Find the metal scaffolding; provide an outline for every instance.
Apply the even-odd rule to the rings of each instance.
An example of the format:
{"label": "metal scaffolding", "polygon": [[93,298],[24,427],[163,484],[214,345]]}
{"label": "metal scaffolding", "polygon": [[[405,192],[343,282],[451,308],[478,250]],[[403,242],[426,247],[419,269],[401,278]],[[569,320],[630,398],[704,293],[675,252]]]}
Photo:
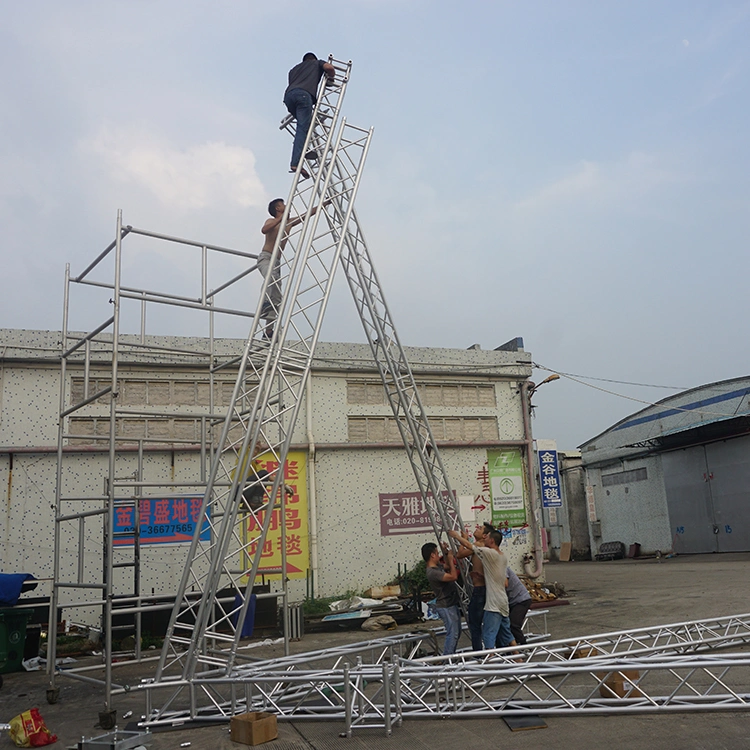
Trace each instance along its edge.
{"label": "metal scaffolding", "polygon": [[[122,225],[122,214],[118,211],[115,238],[82,272],[74,276],[66,266],[63,313],[56,487],[55,491],[54,570],[49,627],[49,665],[55,665],[57,610],[66,609],[69,621],[80,621],[76,613],[99,613],[105,694],[101,719],[105,728],[111,719],[113,645],[119,633],[133,633],[131,661],[141,661],[142,614],[173,608],[162,595],[149,593],[155,584],[142,573],[141,503],[175,493],[204,496],[209,463],[215,448],[216,425],[223,424],[225,413],[214,404],[219,373],[236,370],[232,355],[218,349],[213,327],[219,316],[247,320],[253,317],[247,310],[222,304],[223,296],[256,268],[256,254]],[[192,374],[209,395],[205,404],[179,410],[128,404],[124,371],[131,373],[163,362]],[[144,242],[178,248],[186,255],[192,254],[200,270],[198,288],[186,294],[123,284],[123,268],[133,263]],[[166,307],[193,310],[205,317],[207,336],[201,340],[150,335],[147,312]],[[184,482],[147,468],[150,456],[175,450],[193,451],[199,456]],[[101,457],[101,472],[87,477],[82,490],[66,457],[78,451]],[[111,314],[84,331],[70,329],[71,316],[87,314],[92,298],[111,307]],[[196,426],[194,436],[164,435],[164,426],[177,420]],[[226,259],[239,259],[246,268],[232,277],[225,276]],[[83,680],[92,680],[90,667],[66,669],[65,675]],[[58,697],[57,672],[52,669],[47,699],[54,703]],[[183,537],[189,539],[200,524],[182,524]],[[123,316],[139,333],[123,334]],[[209,287],[209,280],[219,280],[214,289]]]}

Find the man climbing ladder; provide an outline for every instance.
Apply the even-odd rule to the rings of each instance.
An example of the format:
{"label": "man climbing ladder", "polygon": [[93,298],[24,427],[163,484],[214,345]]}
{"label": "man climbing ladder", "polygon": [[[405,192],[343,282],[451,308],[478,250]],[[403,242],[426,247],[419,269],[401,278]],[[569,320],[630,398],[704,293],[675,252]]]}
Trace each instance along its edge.
{"label": "man climbing ladder", "polygon": [[[302,152],[312,119],[313,108],[317,100],[318,85],[325,74],[327,86],[335,81],[335,70],[332,64],[319,59],[314,53],[308,52],[303,57],[302,62],[293,67],[288,73],[288,85],[284,95],[284,103],[291,115],[296,119],[297,127],[294,139],[290,168],[290,172],[296,172],[299,167],[301,177],[305,179],[309,177],[309,173],[300,164]],[[304,157],[315,161],[319,155],[314,151],[309,151]]]}

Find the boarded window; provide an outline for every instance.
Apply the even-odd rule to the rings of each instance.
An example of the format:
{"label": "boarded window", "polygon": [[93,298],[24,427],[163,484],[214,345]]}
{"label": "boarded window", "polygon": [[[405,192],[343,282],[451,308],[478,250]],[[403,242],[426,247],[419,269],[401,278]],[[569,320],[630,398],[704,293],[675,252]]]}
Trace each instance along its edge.
{"label": "boarded window", "polygon": [[170,404],[171,394],[170,382],[150,381],[148,389],[148,404],[156,406],[168,405]]}
{"label": "boarded window", "polygon": [[362,404],[381,405],[385,403],[385,392],[381,382],[347,381],[347,403],[352,404]]}
{"label": "boarded window", "polygon": [[[130,379],[124,378],[119,381],[119,403],[124,406],[210,406],[210,386],[208,380],[147,379]],[[231,398],[235,383],[231,381],[220,381],[215,384],[215,406],[227,405]],[[83,378],[73,377],[71,381],[71,404],[79,403],[85,399]],[[111,385],[111,380],[106,378],[91,378],[89,382],[88,396],[92,395]],[[108,403],[109,395],[100,398],[97,403],[104,404]]]}
{"label": "boarded window", "polygon": [[196,384],[193,382],[173,382],[173,394],[172,403],[176,405],[195,405],[196,401]]}
{"label": "boarded window", "polygon": [[[116,423],[115,438],[117,442],[133,442],[139,439],[169,443],[175,440],[197,442],[200,438],[200,421],[192,419],[145,418],[117,418]],[[68,432],[70,445],[107,445],[110,433],[110,420],[106,418],[82,418],[72,417],[69,422]]]}
{"label": "boarded window", "polygon": [[120,393],[118,397],[119,402],[123,405],[134,405],[145,404],[147,400],[147,381],[142,381],[127,380],[122,382]]}
{"label": "boarded window", "polygon": [[[494,385],[489,384],[418,383],[417,386],[421,400],[426,407],[492,407],[496,406],[495,390]],[[347,404],[363,404],[378,405],[386,403],[384,388],[380,381],[363,381],[347,380]]]}
{"label": "boarded window", "polygon": [[648,480],[646,467],[637,469],[602,475],[602,485],[605,487],[618,485],[629,484],[634,482]]}

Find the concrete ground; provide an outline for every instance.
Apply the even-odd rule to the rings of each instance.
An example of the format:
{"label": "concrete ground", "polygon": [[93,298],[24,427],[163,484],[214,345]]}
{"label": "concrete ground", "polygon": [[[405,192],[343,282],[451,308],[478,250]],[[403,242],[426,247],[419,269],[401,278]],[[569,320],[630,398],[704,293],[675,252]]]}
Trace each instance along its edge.
{"label": "concrete ground", "polygon": [[[273,750],[308,750],[410,747],[414,750],[431,747],[482,748],[486,747],[603,749],[612,750],[647,747],[651,750],[678,748],[682,750],[750,748],[750,712],[694,713],[680,714],[546,717],[547,729],[511,732],[500,719],[408,720],[388,738],[379,730],[359,730],[352,739],[340,738],[343,722],[307,722],[279,723],[279,738],[265,746]],[[721,555],[683,556],[670,559],[633,561],[555,563],[546,566],[546,580],[562,583],[569,595],[570,605],[551,608],[547,621],[552,638],[564,638],[659,624],[743,613],[749,610],[750,553]],[[4,675],[4,684],[0,691],[0,723],[33,706],[38,706],[50,729],[59,736],[58,748],[73,746],[82,738],[104,733],[96,725],[103,702],[100,687],[69,680],[62,681],[59,703],[46,704],[47,677],[42,673],[16,673]],[[151,743],[152,750],[176,750],[187,741],[193,750],[241,750],[244,746],[231,742],[226,725],[158,732]],[[307,651],[374,637],[361,631],[311,635],[293,646],[295,651]],[[115,698],[120,728],[144,712],[143,697],[132,693]],[[135,682],[149,670],[142,664],[125,677],[116,672],[115,680]],[[281,646],[270,646],[258,651],[258,656],[282,655]],[[0,750],[13,747],[6,731],[1,733]],[[133,718],[123,720],[122,713],[133,710]],[[405,632],[414,626],[402,626]]]}

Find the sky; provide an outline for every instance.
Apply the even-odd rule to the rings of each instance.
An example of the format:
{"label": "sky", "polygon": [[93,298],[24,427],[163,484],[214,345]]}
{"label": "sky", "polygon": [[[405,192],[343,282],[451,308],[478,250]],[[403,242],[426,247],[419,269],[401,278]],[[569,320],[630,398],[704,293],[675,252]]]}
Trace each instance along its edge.
{"label": "sky", "polygon": [[[79,273],[114,238],[118,208],[127,225],[258,253],[268,200],[288,194],[290,137],[279,129],[287,71],[308,51],[354,62],[344,112],[350,123],[375,130],[357,201],[357,211],[401,341],[404,345],[492,349],[519,335],[537,366],[535,382],[556,371],[564,376],[537,390],[533,434],[572,449],[644,406],[681,390],[748,374],[750,179],[750,2],[690,0],[445,2],[441,0],[331,0],[323,3],[241,0],[0,0],[0,93],[0,247],[4,281],[0,304],[0,327],[61,329],[65,265]],[[147,243],[128,254],[128,273],[145,287],[193,279],[199,262],[177,248],[157,249]],[[322,334],[323,341],[364,341],[361,325],[344,284],[338,284]],[[88,329],[105,317],[82,300],[69,321]],[[164,313],[163,332],[197,333],[169,328],[185,323]],[[248,280],[249,309],[255,309],[255,281]]]}

